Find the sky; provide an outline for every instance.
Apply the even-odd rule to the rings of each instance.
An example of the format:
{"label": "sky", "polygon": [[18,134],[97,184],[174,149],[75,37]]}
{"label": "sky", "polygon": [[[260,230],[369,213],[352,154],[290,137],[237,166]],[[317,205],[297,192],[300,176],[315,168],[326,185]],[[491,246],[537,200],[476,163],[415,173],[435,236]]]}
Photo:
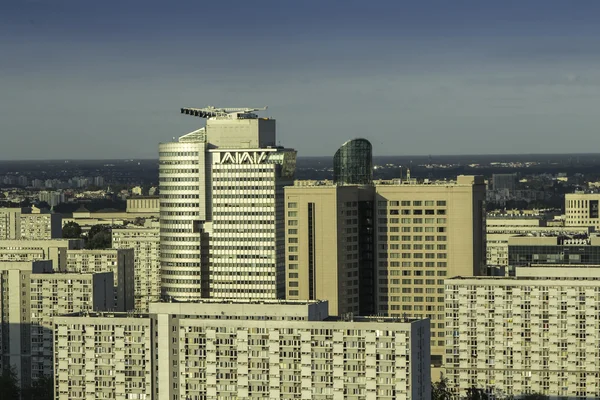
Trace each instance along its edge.
{"label": "sky", "polygon": [[72,159],[157,158],[158,144],[203,126],[203,120],[179,114],[180,107],[270,107],[263,115],[277,119],[278,142],[298,150],[299,156],[332,156],[341,143],[360,136],[372,141],[375,155],[574,153],[600,152],[600,33],[600,1],[506,0],[421,1],[287,0],[223,1],[87,0],[1,0],[0,5],[0,160],[25,159]]}

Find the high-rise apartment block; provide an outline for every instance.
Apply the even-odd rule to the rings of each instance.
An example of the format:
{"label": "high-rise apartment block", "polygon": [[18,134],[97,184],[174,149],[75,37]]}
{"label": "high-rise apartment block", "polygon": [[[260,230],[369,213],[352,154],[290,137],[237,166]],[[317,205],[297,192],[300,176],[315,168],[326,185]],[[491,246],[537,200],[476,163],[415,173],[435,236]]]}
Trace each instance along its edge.
{"label": "high-rise apartment block", "polygon": [[62,218],[60,214],[46,213],[39,212],[33,213],[31,208],[0,208],[0,240],[45,240],[49,239],[62,238]]}
{"label": "high-rise apartment block", "polygon": [[0,368],[14,367],[20,386],[25,387],[41,376],[53,376],[52,317],[60,314],[77,312],[87,310],[106,310],[113,309],[114,294],[112,273],[88,274],[67,274],[53,272],[52,262],[48,260],[28,262],[0,262]]}
{"label": "high-rise apartment block", "polygon": [[289,299],[325,299],[334,303],[329,312],[339,314],[350,312],[364,314],[370,307],[374,313],[396,317],[429,318],[431,322],[432,359],[435,365],[441,365],[445,342],[444,278],[458,275],[469,276],[482,274],[485,261],[484,226],[485,185],[482,176],[459,176],[456,182],[419,184],[415,183],[400,184],[380,182],[372,186],[302,186],[286,188],[287,295]]}
{"label": "high-rise apartment block", "polygon": [[533,393],[538,393],[555,398],[600,398],[600,317],[600,268],[584,268],[562,265],[555,267],[517,268],[517,277],[477,277],[454,278],[446,280],[446,344],[445,367],[449,388],[463,398],[471,387],[483,389],[491,395],[518,396]]}
{"label": "high-rise apartment block", "polygon": [[78,250],[69,250],[67,253],[66,268],[65,272],[78,273],[89,273],[112,272],[114,276],[115,311],[130,311],[134,310],[135,276],[134,249],[127,249]]}
{"label": "high-rise apartment block", "polygon": [[134,249],[134,292],[135,310],[138,312],[148,312],[149,303],[160,301],[160,260],[159,258],[160,234],[158,226],[143,227],[132,226],[130,225],[125,228],[119,229],[112,229],[112,247],[115,249]]}
{"label": "high-rise apartment block", "polygon": [[165,296],[177,300],[191,300],[208,297],[219,298],[276,298],[285,296],[284,210],[283,187],[292,183],[295,166],[295,151],[276,146],[275,120],[257,117],[253,109],[181,109],[184,113],[207,118],[206,127],[181,137],[177,142],[162,143],[159,148],[159,167],[161,226],[161,259],[162,291]]}
{"label": "high-rise apartment block", "polygon": [[[388,318],[378,318],[334,321],[328,318],[326,302],[218,302],[204,301],[200,303],[169,303],[151,304],[149,315],[97,314],[57,317],[55,323],[56,396],[62,398],[84,398],[91,395],[111,397],[173,399],[228,399],[233,398],[256,399],[430,399],[429,350],[429,327],[427,321],[400,321]],[[70,359],[78,360],[76,365],[69,364]]]}
{"label": "high-rise apartment block", "polygon": [[586,192],[576,192],[578,193],[566,194],[565,197],[565,225],[569,227],[576,226],[593,226],[596,230],[600,231],[600,211],[599,207],[600,201],[600,193],[596,192],[584,193]]}

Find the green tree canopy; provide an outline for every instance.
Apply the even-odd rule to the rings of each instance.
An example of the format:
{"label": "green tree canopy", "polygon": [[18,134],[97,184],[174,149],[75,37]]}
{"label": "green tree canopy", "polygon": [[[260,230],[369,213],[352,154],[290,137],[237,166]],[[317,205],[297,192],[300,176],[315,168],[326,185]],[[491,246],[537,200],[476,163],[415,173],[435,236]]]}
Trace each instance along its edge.
{"label": "green tree canopy", "polygon": [[19,399],[20,394],[20,390],[18,382],[17,374],[15,368],[12,366],[2,370],[0,376],[0,393],[2,398],[11,399]]}
{"label": "green tree canopy", "polygon": [[86,248],[91,249],[104,249],[112,247],[112,235],[110,226],[106,225],[94,225],[90,230],[88,234],[88,240],[87,238]]}
{"label": "green tree canopy", "polygon": [[80,225],[73,221],[69,222],[63,226],[62,235],[63,238],[81,238],[82,230],[80,226]]}

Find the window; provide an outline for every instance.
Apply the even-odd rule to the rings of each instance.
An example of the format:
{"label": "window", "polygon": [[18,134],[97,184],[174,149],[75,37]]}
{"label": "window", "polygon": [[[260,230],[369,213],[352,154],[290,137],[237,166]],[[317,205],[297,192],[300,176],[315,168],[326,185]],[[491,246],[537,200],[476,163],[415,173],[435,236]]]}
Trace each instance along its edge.
{"label": "window", "polygon": [[288,204],[288,208],[297,208],[297,203],[295,202],[289,202]]}
{"label": "window", "polygon": [[297,211],[288,211],[288,217],[297,217]]}
{"label": "window", "polygon": [[446,201],[442,200],[438,200],[437,202],[437,206],[439,207],[444,206],[446,206]]}
{"label": "window", "polygon": [[298,225],[298,221],[296,220],[288,220],[288,226],[296,226]]}
{"label": "window", "polygon": [[296,235],[298,233],[297,229],[288,229],[288,234],[291,234]]}
{"label": "window", "polygon": [[422,206],[422,201],[413,201],[413,206]]}
{"label": "window", "polygon": [[401,206],[405,207],[410,206],[410,201],[408,201],[404,200],[406,201],[401,201]]}

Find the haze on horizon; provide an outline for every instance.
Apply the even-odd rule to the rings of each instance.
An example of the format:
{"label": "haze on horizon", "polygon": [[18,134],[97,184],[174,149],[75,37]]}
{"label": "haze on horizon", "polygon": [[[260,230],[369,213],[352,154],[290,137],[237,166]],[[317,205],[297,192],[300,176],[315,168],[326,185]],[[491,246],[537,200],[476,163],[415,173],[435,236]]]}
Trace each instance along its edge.
{"label": "haze on horizon", "polygon": [[342,143],[354,137],[365,137],[373,143],[375,155],[450,154],[573,153],[599,152],[600,100],[600,27],[597,22],[600,3],[593,1],[423,1],[419,2],[371,1],[322,2],[315,0],[292,2],[271,0],[216,2],[166,2],[133,0],[125,2],[10,0],[0,3],[0,159],[86,159],[156,158],[158,144],[202,126],[203,120],[179,115],[179,108],[209,106],[253,107],[270,106],[264,115],[277,118],[280,144],[297,149],[300,156],[331,156]]}

